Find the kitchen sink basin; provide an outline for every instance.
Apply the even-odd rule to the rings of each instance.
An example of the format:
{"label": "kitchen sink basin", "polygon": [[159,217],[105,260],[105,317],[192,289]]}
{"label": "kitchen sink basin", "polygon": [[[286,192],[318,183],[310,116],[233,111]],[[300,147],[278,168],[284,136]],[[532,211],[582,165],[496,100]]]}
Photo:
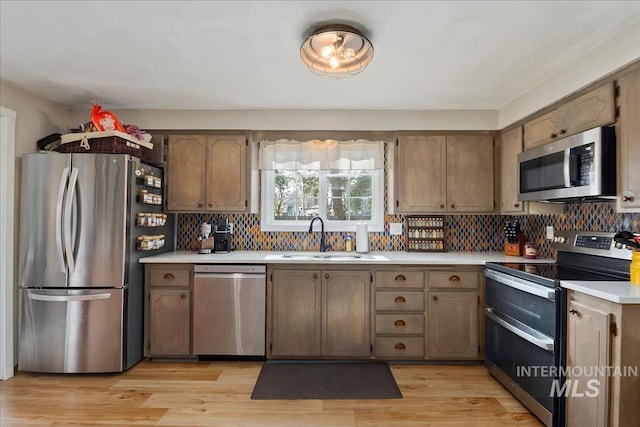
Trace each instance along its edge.
{"label": "kitchen sink basin", "polygon": [[328,253],[320,253],[316,254],[285,254],[280,257],[284,259],[307,260],[352,260],[362,258],[362,256],[358,254],[350,254],[334,253],[336,254]]}
{"label": "kitchen sink basin", "polygon": [[389,261],[386,257],[379,255],[366,254],[347,252],[343,251],[335,252],[303,251],[296,252],[292,252],[272,254],[263,257],[267,261],[290,261],[329,262],[340,261],[344,262],[373,261],[371,260],[382,261]]}

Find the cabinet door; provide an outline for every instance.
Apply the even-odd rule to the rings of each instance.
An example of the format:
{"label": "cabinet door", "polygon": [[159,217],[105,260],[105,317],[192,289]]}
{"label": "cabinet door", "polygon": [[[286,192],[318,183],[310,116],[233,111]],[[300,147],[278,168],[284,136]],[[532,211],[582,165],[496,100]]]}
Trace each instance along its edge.
{"label": "cabinet door", "polygon": [[450,291],[446,292],[428,292],[428,354],[430,359],[474,359],[479,356],[478,337],[478,294],[474,292],[459,292]]}
{"label": "cabinet door", "polygon": [[271,351],[272,356],[321,356],[321,272],[316,270],[273,270],[272,279],[273,292],[272,296]]}
{"label": "cabinet door", "polygon": [[193,211],[204,210],[205,196],[204,185],[206,142],[205,136],[197,135],[170,135],[167,150],[166,206],[169,211]]}
{"label": "cabinet door", "polygon": [[397,212],[445,212],[446,205],[446,138],[442,136],[435,136],[417,135],[415,136],[402,136],[398,139],[397,162],[396,170],[398,174],[396,191],[398,196],[396,202]]}
{"label": "cabinet door", "polygon": [[244,212],[247,206],[246,187],[246,137],[242,135],[216,136],[207,136],[206,185],[206,209],[218,212]]}
{"label": "cabinet door", "polygon": [[152,289],[150,290],[149,331],[149,352],[151,356],[189,356],[191,351],[191,328],[190,291],[186,289]]}
{"label": "cabinet door", "polygon": [[322,328],[322,355],[327,356],[334,356],[365,357],[371,355],[370,326],[370,273],[366,271],[328,271],[323,271],[322,298],[323,317]]}
{"label": "cabinet door", "polygon": [[[608,416],[609,388],[607,375],[600,375],[597,368],[610,366],[610,349],[609,330],[611,319],[610,314],[591,308],[576,301],[569,301],[567,317],[567,385],[569,392],[566,401],[566,425],[569,427],[608,426]],[[589,388],[589,381],[594,381],[590,384],[595,387],[597,394],[593,396],[594,391]],[[574,375],[579,372],[594,374],[590,376],[585,375],[579,376]]]}
{"label": "cabinet door", "polygon": [[501,214],[518,214],[524,212],[524,206],[525,202],[518,200],[519,185],[518,166],[517,156],[522,150],[522,127],[520,126],[502,134],[501,139],[500,151],[501,157]]}
{"label": "cabinet door", "polygon": [[566,135],[571,135],[586,130],[611,123],[615,122],[615,115],[613,91],[613,85],[609,83],[594,90],[572,101],[566,103],[558,108],[558,127],[557,131],[558,137],[562,137]]}
{"label": "cabinet door", "polygon": [[493,150],[493,137],[486,135],[461,135],[459,136],[447,136],[447,208],[448,212],[490,212],[494,211]]}
{"label": "cabinet door", "polygon": [[527,122],[523,125],[524,135],[524,149],[526,150],[545,144],[554,140],[558,136],[556,132],[558,119],[557,109],[552,111]]}
{"label": "cabinet door", "polygon": [[619,153],[618,157],[619,187],[617,202],[617,212],[640,212],[640,119],[640,68],[636,68],[636,70],[624,76],[618,81],[619,87],[619,97],[618,102],[620,113],[619,122],[616,128]]}

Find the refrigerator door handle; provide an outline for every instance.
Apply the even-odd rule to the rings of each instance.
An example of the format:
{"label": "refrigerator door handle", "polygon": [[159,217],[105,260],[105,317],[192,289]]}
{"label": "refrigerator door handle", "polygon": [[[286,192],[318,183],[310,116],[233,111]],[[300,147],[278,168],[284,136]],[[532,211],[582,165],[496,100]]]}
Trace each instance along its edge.
{"label": "refrigerator door handle", "polygon": [[75,270],[75,261],[73,252],[72,227],[72,213],[73,203],[75,196],[78,173],[78,168],[73,167],[71,172],[65,207],[64,216],[65,214],[64,225],[64,243],[67,262],[69,269],[69,273],[73,273]]}
{"label": "refrigerator door handle", "polygon": [[63,295],[65,296],[57,295],[51,295],[37,294],[29,292],[25,294],[29,299],[33,300],[55,302],[83,301],[92,300],[96,300],[109,299],[112,295],[108,293],[85,295]]}
{"label": "refrigerator door handle", "polygon": [[56,206],[56,218],[55,222],[56,226],[56,248],[61,272],[66,273],[66,268],[63,251],[62,221],[62,211],[64,195],[67,179],[69,176],[69,167],[64,167],[60,180]]}

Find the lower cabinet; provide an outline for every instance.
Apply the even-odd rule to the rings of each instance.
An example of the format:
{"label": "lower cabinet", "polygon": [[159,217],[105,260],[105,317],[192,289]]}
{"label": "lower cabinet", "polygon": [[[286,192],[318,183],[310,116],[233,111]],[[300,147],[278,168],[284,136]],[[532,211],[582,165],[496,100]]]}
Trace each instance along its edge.
{"label": "lower cabinet", "polygon": [[369,357],[371,353],[370,332],[370,272],[358,270],[338,270],[302,269],[296,270],[278,269],[271,272],[271,295],[269,319],[270,335],[269,353],[271,357]]}
{"label": "lower cabinet", "polygon": [[147,264],[145,270],[145,339],[144,356],[149,357],[191,357],[191,316],[192,268],[189,264],[171,265],[164,264],[155,266]]}
{"label": "lower cabinet", "polygon": [[479,354],[478,329],[478,296],[476,292],[460,291],[429,291],[428,296],[428,355],[430,359],[476,359]]}
{"label": "lower cabinet", "polygon": [[567,371],[566,426],[570,427],[628,426],[637,425],[637,404],[640,400],[640,379],[637,370],[640,365],[640,336],[637,331],[637,327],[640,322],[640,304],[618,304],[570,290],[568,294],[567,313],[567,348],[566,363]]}

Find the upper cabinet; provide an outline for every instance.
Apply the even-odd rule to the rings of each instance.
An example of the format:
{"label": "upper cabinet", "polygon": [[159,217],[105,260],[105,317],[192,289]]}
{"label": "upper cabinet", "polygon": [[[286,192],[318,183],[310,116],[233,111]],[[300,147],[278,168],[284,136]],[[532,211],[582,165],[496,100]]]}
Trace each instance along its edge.
{"label": "upper cabinet", "polygon": [[517,127],[502,133],[500,139],[500,159],[501,181],[501,207],[500,212],[503,214],[517,214],[524,213],[524,208],[525,202],[518,200],[518,184],[519,180],[518,173],[518,165],[517,156],[522,150],[522,126]]}
{"label": "upper cabinet", "polygon": [[396,207],[399,213],[420,213],[493,212],[494,208],[493,153],[493,137],[489,135],[403,135],[398,138],[397,147]]}
{"label": "upper cabinet", "polygon": [[247,206],[246,171],[247,157],[247,139],[245,135],[169,135],[167,150],[167,210],[181,212],[193,211],[198,212],[212,211],[219,212],[238,212],[245,211]]}
{"label": "upper cabinet", "polygon": [[640,212],[640,164],[640,67],[636,67],[634,71],[624,75],[618,80],[619,90],[618,104],[619,108],[619,117],[616,132],[618,151],[618,187],[617,208],[618,212]]}
{"label": "upper cabinet", "polygon": [[614,88],[612,83],[607,83],[573,100],[564,103],[556,109],[524,123],[524,149],[530,149],[585,130],[615,122]]}

